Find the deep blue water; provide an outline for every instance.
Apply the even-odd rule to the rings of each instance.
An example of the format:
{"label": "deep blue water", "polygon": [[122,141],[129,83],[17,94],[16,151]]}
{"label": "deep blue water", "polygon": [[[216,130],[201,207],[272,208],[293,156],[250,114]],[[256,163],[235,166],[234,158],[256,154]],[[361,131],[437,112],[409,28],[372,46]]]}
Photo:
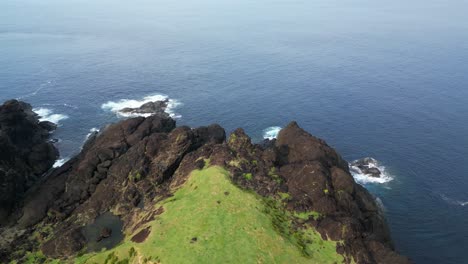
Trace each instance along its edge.
{"label": "deep blue water", "polygon": [[0,101],[12,98],[20,98],[40,107],[68,116],[54,135],[61,139],[59,146],[65,158],[78,151],[89,130],[117,120],[116,114],[101,108],[103,103],[125,99],[141,99],[147,95],[164,94],[182,103],[174,111],[182,116],[177,123],[195,126],[218,122],[229,131],[242,126],[255,140],[260,140],[264,129],[271,126],[283,126],[293,119],[311,133],[325,139],[349,160],[371,155],[382,162],[394,179],[386,184],[366,184],[368,188],[383,201],[397,249],[419,263],[468,263],[468,191],[468,0],[373,1],[369,0],[255,0],[222,1],[208,0],[191,1],[147,0],[125,1],[95,0],[1,0],[0,5]]}

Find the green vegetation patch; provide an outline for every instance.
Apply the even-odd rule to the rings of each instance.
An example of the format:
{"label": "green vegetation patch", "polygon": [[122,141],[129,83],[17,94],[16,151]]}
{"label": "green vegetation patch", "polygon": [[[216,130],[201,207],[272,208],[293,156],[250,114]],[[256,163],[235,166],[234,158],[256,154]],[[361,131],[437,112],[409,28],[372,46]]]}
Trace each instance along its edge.
{"label": "green vegetation patch", "polygon": [[289,193],[283,192],[279,192],[278,194],[281,200],[283,201],[287,201],[291,199],[291,197]]}
{"label": "green vegetation patch", "polygon": [[138,171],[131,171],[128,175],[128,177],[129,181],[133,182],[137,182],[141,180],[142,176],[140,172]]}
{"label": "green vegetation patch", "polygon": [[142,243],[132,242],[129,237],[117,247],[111,250],[85,255],[77,259],[76,263],[107,263],[133,263],[294,263],[342,263],[343,257],[336,253],[336,242],[330,241],[323,241],[314,229],[305,229],[294,233],[291,228],[291,214],[285,211],[280,202],[272,199],[264,199],[253,193],[240,189],[232,183],[226,170],[220,167],[213,166],[208,168],[193,171],[185,184],[177,190],[172,198],[155,205],[155,209],[164,206],[164,212],[153,221],[135,232],[135,234],[151,225],[151,232]]}
{"label": "green vegetation patch", "polygon": [[279,184],[283,181],[282,180],[280,176],[279,176],[275,167],[271,167],[268,173],[268,176],[272,178],[273,180]]}
{"label": "green vegetation patch", "polygon": [[252,173],[245,173],[244,172],[243,177],[248,180],[252,180],[253,176]]}
{"label": "green vegetation patch", "polygon": [[318,219],[321,215],[321,214],[315,211],[312,211],[308,212],[295,212],[293,215],[297,218],[303,220],[308,220],[311,216],[314,219]]}

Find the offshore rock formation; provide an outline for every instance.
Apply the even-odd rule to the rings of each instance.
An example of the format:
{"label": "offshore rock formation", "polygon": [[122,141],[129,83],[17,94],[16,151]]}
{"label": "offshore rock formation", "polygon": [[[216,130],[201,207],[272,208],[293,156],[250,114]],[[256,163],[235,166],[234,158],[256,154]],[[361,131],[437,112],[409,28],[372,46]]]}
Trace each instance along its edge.
{"label": "offshore rock formation", "polygon": [[[293,221],[293,227],[312,226],[319,232],[323,239],[337,241],[336,252],[344,256],[344,263],[409,263],[408,259],[395,253],[386,223],[373,197],[361,186],[355,183],[349,171],[347,162],[322,140],[314,137],[292,122],[280,132],[277,140],[265,142],[261,145],[253,144],[241,128],[234,131],[227,140],[224,129],[218,125],[197,128],[177,127],[174,120],[163,116],[151,116],[128,119],[109,126],[88,140],[80,154],[52,172],[29,192],[13,215],[10,223],[0,230],[4,243],[0,243],[0,262],[23,259],[26,251],[41,251],[47,258],[70,259],[82,252],[92,242],[110,240],[121,234],[107,225],[89,229],[104,217],[116,217],[123,222],[123,234],[133,234],[165,212],[163,207],[152,209],[154,204],[173,195],[173,190],[183,185],[192,171],[205,167],[208,161],[210,165],[226,168],[233,183],[243,189],[252,191],[261,197],[273,199],[283,194],[285,209],[296,214],[312,212],[314,213]],[[143,242],[152,230],[148,227],[133,235],[131,241],[138,243]],[[197,237],[193,237],[190,243],[197,243]],[[94,232],[94,236],[88,236],[88,232]]]}
{"label": "offshore rock formation", "polygon": [[168,106],[169,100],[170,99],[166,99],[162,101],[148,102],[144,104],[137,108],[124,108],[119,111],[120,112],[125,114],[142,115],[155,115],[165,117],[169,117],[169,114],[165,112]]}
{"label": "offshore rock formation", "polygon": [[368,158],[364,158],[356,160],[350,163],[350,169],[357,173],[359,173],[367,175],[378,178],[381,177],[382,173],[378,167],[378,161],[373,158],[367,157]]}
{"label": "offshore rock formation", "polygon": [[32,110],[32,106],[26,103],[12,100],[0,105],[0,223],[5,222],[9,216],[11,211],[15,204],[30,187],[46,172],[51,168],[58,157],[58,151],[49,140],[50,132],[55,129],[55,124],[48,122],[40,122],[38,117]]}

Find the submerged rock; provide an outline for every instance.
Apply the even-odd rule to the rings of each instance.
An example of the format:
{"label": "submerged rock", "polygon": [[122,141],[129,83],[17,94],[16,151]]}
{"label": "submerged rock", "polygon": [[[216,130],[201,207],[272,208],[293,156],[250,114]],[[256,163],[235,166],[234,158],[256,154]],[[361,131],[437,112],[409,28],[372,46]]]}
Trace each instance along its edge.
{"label": "submerged rock", "polygon": [[98,238],[97,239],[98,242],[102,240],[103,239],[105,239],[110,237],[112,233],[112,229],[106,227],[102,229]]}

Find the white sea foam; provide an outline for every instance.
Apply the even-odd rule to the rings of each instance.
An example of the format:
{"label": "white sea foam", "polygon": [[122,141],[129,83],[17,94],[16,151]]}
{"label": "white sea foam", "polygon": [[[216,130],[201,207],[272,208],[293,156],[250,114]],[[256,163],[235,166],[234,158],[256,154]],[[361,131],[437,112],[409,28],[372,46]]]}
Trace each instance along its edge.
{"label": "white sea foam", "polygon": [[39,115],[39,120],[42,121],[48,121],[57,124],[62,120],[64,120],[70,118],[66,115],[62,114],[54,114],[53,111],[47,108],[34,108],[33,111]]}
{"label": "white sea foam", "polygon": [[60,159],[56,160],[56,161],[53,166],[53,168],[57,168],[60,167],[66,163],[69,159],[70,158],[64,158]]}
{"label": "white sea foam", "polygon": [[273,127],[269,127],[263,130],[263,138],[266,139],[275,139],[278,135],[281,129],[281,127],[277,126],[271,126]]}
{"label": "white sea foam", "polygon": [[375,159],[374,162],[371,162],[368,164],[369,168],[375,168],[379,169],[381,173],[380,177],[372,177],[372,176],[368,174],[364,174],[361,170],[361,169],[356,166],[351,165],[352,163],[349,164],[351,174],[358,183],[362,184],[375,183],[382,184],[387,183],[393,180],[394,179],[386,170],[385,166],[380,165]]}
{"label": "white sea foam", "polygon": [[168,96],[159,94],[156,94],[147,96],[142,99],[138,100],[132,99],[123,99],[116,101],[109,101],[103,104],[101,108],[105,110],[111,111],[122,117],[131,117],[140,116],[147,117],[153,114],[146,114],[126,113],[122,113],[121,110],[125,108],[137,108],[148,102],[164,101],[164,100],[168,99],[168,104],[165,111],[167,113],[173,118],[180,118],[181,116],[174,112],[175,108],[176,108],[182,104],[174,99],[168,98]]}
{"label": "white sea foam", "polygon": [[97,128],[91,128],[89,132],[86,137],[86,140],[88,140],[90,136],[92,136],[94,134],[99,132],[101,130]]}
{"label": "white sea foam", "polygon": [[457,200],[450,198],[443,194],[440,194],[440,197],[445,201],[450,204],[462,206],[466,206],[468,205],[468,201],[463,201]]}

